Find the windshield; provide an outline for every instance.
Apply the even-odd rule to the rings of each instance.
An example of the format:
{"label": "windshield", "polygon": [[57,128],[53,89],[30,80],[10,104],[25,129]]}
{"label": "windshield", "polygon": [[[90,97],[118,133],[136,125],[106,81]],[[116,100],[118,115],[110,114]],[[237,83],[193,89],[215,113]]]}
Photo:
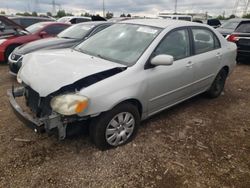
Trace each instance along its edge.
{"label": "windshield", "polygon": [[102,58],[108,60],[112,61],[128,66],[135,64],[138,59],[159,33],[161,29],[153,27],[145,26],[130,24],[116,24],[98,33],[90,38],[84,42],[75,47],[75,49],[84,53]]}
{"label": "windshield", "polygon": [[86,35],[95,25],[93,24],[76,24],[78,25],[74,25],[65,30],[58,34],[58,37],[61,38],[79,39],[83,39]]}
{"label": "windshield", "polygon": [[227,29],[231,29],[235,30],[239,23],[239,21],[227,21],[229,22],[225,22],[221,27]]}
{"label": "windshield", "polygon": [[26,28],[27,31],[33,34],[37,32],[41,29],[46,25],[47,25],[47,23],[39,22],[41,23],[37,23],[30,26]]}

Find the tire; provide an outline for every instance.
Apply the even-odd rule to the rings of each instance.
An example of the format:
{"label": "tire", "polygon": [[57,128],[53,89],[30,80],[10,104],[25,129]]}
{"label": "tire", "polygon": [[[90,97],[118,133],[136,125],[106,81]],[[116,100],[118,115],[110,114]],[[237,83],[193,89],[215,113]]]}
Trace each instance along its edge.
{"label": "tire", "polygon": [[92,141],[99,149],[104,150],[111,148],[120,146],[125,144],[131,141],[135,136],[137,132],[140,122],[140,115],[136,106],[132,104],[128,103],[122,103],[111,110],[103,113],[99,116],[95,118],[91,121],[89,129],[90,133],[90,137]]}
{"label": "tire", "polygon": [[225,84],[227,76],[227,71],[224,69],[222,69],[217,75],[210,88],[207,92],[206,92],[209,98],[215,98],[219,96],[220,96],[224,89]]}
{"label": "tire", "polygon": [[14,44],[9,46],[8,45],[7,49],[6,49],[4,54],[5,58],[5,63],[8,63],[8,58],[9,56],[13,51],[16,47],[21,46],[17,44]]}

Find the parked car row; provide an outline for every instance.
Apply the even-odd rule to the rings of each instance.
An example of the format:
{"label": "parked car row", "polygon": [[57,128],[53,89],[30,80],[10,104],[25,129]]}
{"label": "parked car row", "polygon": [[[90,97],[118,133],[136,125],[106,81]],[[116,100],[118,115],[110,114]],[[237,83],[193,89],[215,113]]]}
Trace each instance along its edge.
{"label": "parked car row", "polygon": [[[0,16],[0,62],[7,62],[10,55],[14,49],[22,45],[36,40],[55,36],[68,27],[72,24],[83,22],[91,21],[97,21],[101,20],[106,21],[105,19],[99,16],[92,16],[91,18],[87,17],[72,17],[64,17],[60,19],[56,22],[50,18],[34,17],[10,17],[10,19],[4,16]],[[18,56],[14,57],[18,59]]]}
{"label": "parked car row", "polygon": [[245,62],[249,63],[250,62],[249,57],[250,59],[250,19],[231,19],[224,23],[221,27],[217,29],[228,41],[236,43],[237,47],[237,52],[238,50],[237,57],[237,61],[241,62]]}
{"label": "parked car row", "polygon": [[[227,78],[232,71],[236,63],[236,45],[228,41],[217,31],[207,25],[192,22],[161,19],[132,19],[115,23],[103,22],[90,22],[74,25],[61,32],[57,37],[32,42],[16,48],[9,58],[11,71],[18,72],[12,68],[12,64],[18,64],[15,69],[19,69],[17,79],[21,86],[8,91],[10,103],[16,115],[36,132],[45,131],[49,133],[57,130],[60,139],[64,139],[67,135],[67,127],[74,126],[75,123],[89,126],[91,140],[99,149],[106,149],[123,145],[132,140],[136,134],[141,121],[146,119],[159,112],[201,93],[205,93],[212,98],[220,96],[222,92]],[[24,103],[17,102],[17,98],[23,99]],[[31,114],[23,109],[29,107]],[[21,105],[26,103],[26,107]]]}
{"label": "parked car row", "polygon": [[0,40],[0,62],[7,62],[9,56],[15,48],[23,44],[40,39],[50,37],[52,37],[56,35],[71,25],[63,23],[55,22],[40,22],[35,24],[34,24],[26,28],[21,30],[21,28],[18,30],[14,29],[15,31],[16,32],[11,35],[5,36],[4,38]]}
{"label": "parked car row", "polygon": [[58,34],[57,37],[43,39],[28,43],[28,44],[17,47],[9,57],[9,63],[10,73],[14,75],[16,75],[18,71],[22,64],[22,60],[24,55],[32,52],[35,51],[43,49],[54,49],[69,48],[81,42],[82,42],[91,36],[92,36],[98,32],[112,25],[112,23],[108,22],[101,21],[97,21],[95,22],[87,22],[74,25],[66,29]]}

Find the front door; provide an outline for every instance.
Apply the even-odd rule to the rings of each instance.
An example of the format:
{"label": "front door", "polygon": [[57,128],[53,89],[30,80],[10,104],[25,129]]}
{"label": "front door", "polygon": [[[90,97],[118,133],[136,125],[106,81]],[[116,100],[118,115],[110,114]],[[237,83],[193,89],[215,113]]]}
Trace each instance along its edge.
{"label": "front door", "polygon": [[148,114],[151,115],[158,112],[185,99],[193,94],[192,84],[193,80],[192,57],[190,57],[191,52],[189,34],[187,29],[180,29],[169,32],[156,48],[152,55],[152,57],[163,54],[171,55],[174,57],[174,61],[173,65],[167,66],[157,66],[152,68],[146,69],[147,73],[147,77],[148,89],[147,93],[148,95]]}

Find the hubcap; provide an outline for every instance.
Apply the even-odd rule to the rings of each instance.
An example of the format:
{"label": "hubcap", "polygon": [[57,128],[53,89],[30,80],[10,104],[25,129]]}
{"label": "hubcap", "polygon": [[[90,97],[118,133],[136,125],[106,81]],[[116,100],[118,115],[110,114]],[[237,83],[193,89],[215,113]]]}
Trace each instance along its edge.
{"label": "hubcap", "polygon": [[135,121],[134,117],[131,113],[127,112],[124,112],[117,114],[109,123],[106,129],[106,135],[105,133],[107,143],[113,146],[117,146],[122,144],[126,142],[132,134],[134,130],[135,125]]}

